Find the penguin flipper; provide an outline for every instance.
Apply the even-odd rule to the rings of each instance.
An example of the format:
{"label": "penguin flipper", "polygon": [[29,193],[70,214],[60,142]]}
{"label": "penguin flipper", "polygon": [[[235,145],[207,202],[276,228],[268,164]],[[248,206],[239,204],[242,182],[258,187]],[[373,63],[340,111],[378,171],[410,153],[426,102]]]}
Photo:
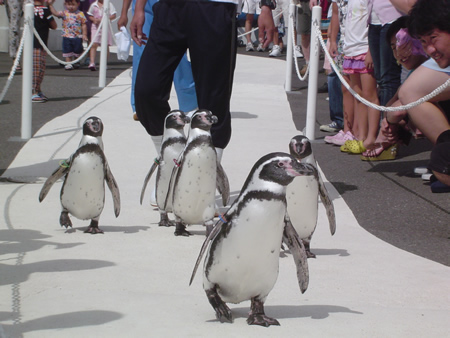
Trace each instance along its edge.
{"label": "penguin flipper", "polygon": [[192,284],[193,280],[198,269],[198,267],[201,261],[204,254],[205,253],[210,241],[220,232],[222,228],[223,222],[219,220],[206,238],[202,246],[191,276],[189,284],[190,285]]}
{"label": "penguin flipper", "polygon": [[327,190],[320,174],[318,174],[318,180],[319,192],[320,198],[322,202],[326,209],[327,216],[328,218],[331,235],[334,235],[336,230],[336,219],[334,207],[333,203],[330,198]]}
{"label": "penguin flipper", "polygon": [[107,162],[105,160],[105,178],[107,185],[110,190],[112,194],[114,209],[115,216],[118,217],[120,213],[120,194],[118,186],[116,181],[111,171]]}
{"label": "penguin flipper", "polygon": [[159,157],[155,159],[151,167],[144,180],[144,183],[141,191],[140,200],[140,204],[142,205],[143,200],[146,188],[151,177],[153,173],[159,164],[161,159],[161,156],[159,156]]}
{"label": "penguin flipper", "polygon": [[306,251],[302,241],[295,230],[290,220],[287,217],[285,220],[285,225],[283,235],[283,242],[287,245],[291,252],[295,261],[297,270],[297,276],[300,289],[303,294],[306,291],[309,283],[309,272],[307,260]]}
{"label": "penguin flipper", "polygon": [[55,182],[65,175],[66,175],[69,170],[70,166],[70,162],[69,164],[67,160],[65,165],[60,165],[51,175],[46,181],[43,186],[40,192],[39,197],[39,202],[42,202]]}
{"label": "penguin flipper", "polygon": [[169,185],[167,190],[167,194],[164,203],[163,210],[166,210],[169,201],[168,200],[169,196],[173,196],[174,195],[169,192],[172,192],[174,186],[174,182],[176,178],[179,168],[181,165],[183,158],[183,151],[178,158],[179,159],[173,159],[173,160],[175,163],[175,165],[172,170],[171,177],[169,181]]}
{"label": "penguin flipper", "polygon": [[229,181],[227,176],[222,166],[219,162],[217,162],[217,166],[216,185],[218,190],[222,197],[222,201],[223,205],[224,206],[228,205],[230,197],[230,190]]}

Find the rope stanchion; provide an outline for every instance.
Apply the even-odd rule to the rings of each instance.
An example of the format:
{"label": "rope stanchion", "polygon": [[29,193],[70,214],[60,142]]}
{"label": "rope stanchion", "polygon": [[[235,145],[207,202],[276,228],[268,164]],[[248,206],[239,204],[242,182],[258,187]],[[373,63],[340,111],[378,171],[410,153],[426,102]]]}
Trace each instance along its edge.
{"label": "rope stanchion", "polygon": [[104,9],[102,21],[104,21],[103,26],[101,40],[100,66],[99,67],[99,87],[103,89],[106,85],[106,69],[107,59],[108,43],[109,27],[106,23],[110,17],[110,0],[104,0]]}
{"label": "rope stanchion", "polygon": [[31,27],[34,27],[34,5],[31,3],[26,3],[24,10],[24,20],[26,29],[30,32],[26,35],[24,43],[23,60],[22,89],[22,103],[21,126],[21,139],[27,140],[31,138],[32,134],[32,103],[31,99],[33,90],[32,86],[33,82],[33,34],[31,34]]}
{"label": "rope stanchion", "polygon": [[[311,69],[311,73],[308,79],[307,115],[306,118],[305,135],[308,139],[313,140],[315,139],[315,125],[316,117],[317,95],[318,82],[319,66],[319,46],[317,38],[317,34],[321,35],[321,32],[312,31],[310,39],[310,57],[308,69]],[[312,18],[311,16],[312,25],[320,24],[322,9],[320,6],[314,6],[312,9]],[[304,76],[307,77],[307,71]]]}

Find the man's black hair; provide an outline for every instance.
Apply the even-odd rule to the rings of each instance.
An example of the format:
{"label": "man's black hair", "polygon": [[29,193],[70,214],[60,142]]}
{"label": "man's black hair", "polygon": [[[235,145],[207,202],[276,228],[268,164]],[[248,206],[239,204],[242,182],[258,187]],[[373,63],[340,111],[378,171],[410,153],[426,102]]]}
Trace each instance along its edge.
{"label": "man's black hair", "polygon": [[450,0],[435,0],[431,1],[427,0],[418,0],[409,13],[408,28],[410,35],[417,38],[427,34],[436,29],[450,33]]}

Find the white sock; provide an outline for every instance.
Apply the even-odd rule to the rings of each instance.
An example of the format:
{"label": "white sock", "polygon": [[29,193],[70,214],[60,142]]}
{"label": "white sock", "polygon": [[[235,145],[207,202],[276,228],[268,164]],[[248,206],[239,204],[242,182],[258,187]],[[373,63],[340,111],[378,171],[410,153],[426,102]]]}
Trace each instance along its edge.
{"label": "white sock", "polygon": [[215,148],[217,155],[217,160],[220,164],[221,162],[221,161],[224,149],[222,148]]}
{"label": "white sock", "polygon": [[157,154],[157,156],[160,156],[162,141],[162,135],[160,136],[151,136],[151,138],[155,147]]}

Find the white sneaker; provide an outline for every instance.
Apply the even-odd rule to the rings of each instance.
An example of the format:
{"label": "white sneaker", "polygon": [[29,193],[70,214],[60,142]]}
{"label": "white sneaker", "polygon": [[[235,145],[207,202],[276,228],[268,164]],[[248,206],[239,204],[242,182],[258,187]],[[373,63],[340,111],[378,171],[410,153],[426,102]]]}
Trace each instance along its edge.
{"label": "white sneaker", "polygon": [[304,57],[302,53],[301,52],[300,46],[296,45],[298,46],[295,46],[295,56],[298,58],[302,58]]}
{"label": "white sneaker", "polygon": [[257,51],[260,52],[264,52],[265,48],[264,50],[262,43],[259,43],[257,47]]}
{"label": "white sneaker", "polygon": [[68,64],[66,65],[65,66],[65,70],[72,70],[75,68],[71,65],[73,64]]}
{"label": "white sneaker", "polygon": [[281,50],[279,46],[278,45],[274,45],[271,52],[269,53],[269,57],[277,57],[281,55]]}
{"label": "white sneaker", "polygon": [[246,46],[246,50],[247,52],[250,51],[254,51],[254,48],[252,43],[250,42],[248,42]]}

